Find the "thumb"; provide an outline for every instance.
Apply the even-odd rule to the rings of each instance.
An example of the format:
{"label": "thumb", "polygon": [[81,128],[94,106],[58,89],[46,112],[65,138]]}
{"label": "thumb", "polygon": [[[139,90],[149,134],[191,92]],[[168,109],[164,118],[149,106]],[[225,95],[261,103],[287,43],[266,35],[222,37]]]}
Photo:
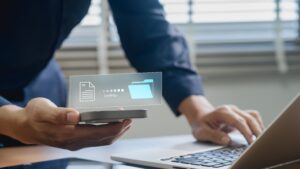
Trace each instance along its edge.
{"label": "thumb", "polygon": [[54,108],[52,112],[53,112],[52,115],[53,116],[51,122],[55,124],[68,125],[68,124],[70,125],[74,124],[73,125],[78,123],[80,119],[79,112],[74,109],[70,108],[64,108],[58,107],[60,108]]}
{"label": "thumb", "polygon": [[77,124],[79,121],[79,112],[71,108],[52,107],[48,107],[48,109],[43,111],[38,112],[36,115],[38,120],[41,121],[59,125],[68,125]]}
{"label": "thumb", "polygon": [[33,116],[36,120],[44,122],[49,122],[55,124],[63,124],[61,125],[68,124],[77,124],[79,121],[79,112],[74,109],[70,108],[66,108],[58,107],[52,102],[48,99],[44,98],[36,98],[32,100],[27,104],[26,108],[29,112],[33,113]]}
{"label": "thumb", "polygon": [[206,127],[206,128],[201,129],[195,134],[197,134],[200,141],[210,141],[217,144],[224,145],[229,145],[231,140],[227,133],[223,132],[223,131]]}

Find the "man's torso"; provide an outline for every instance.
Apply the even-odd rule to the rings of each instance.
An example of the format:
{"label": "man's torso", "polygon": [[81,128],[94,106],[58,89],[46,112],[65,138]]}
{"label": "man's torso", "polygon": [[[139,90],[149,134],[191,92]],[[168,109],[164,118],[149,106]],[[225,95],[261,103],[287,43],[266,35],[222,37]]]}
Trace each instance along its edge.
{"label": "man's torso", "polygon": [[62,42],[69,34],[73,28],[79,23],[86,13],[90,4],[90,0],[29,0],[25,1],[17,0],[1,0],[0,5],[0,18],[1,22],[0,31],[0,54],[1,58],[0,67],[0,74],[2,78],[0,80],[0,91],[7,90],[14,90],[25,86],[36,77],[47,64],[52,57],[56,49],[60,46]]}

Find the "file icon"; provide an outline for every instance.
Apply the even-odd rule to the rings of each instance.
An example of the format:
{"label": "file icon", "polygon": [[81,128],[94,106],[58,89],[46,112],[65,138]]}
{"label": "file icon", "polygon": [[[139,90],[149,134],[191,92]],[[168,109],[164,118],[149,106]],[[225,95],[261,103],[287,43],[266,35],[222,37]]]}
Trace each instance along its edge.
{"label": "file icon", "polygon": [[152,92],[153,90],[153,84],[154,80],[152,79],[144,79],[146,80],[136,82],[132,82],[128,87],[131,98],[132,99],[152,99],[154,97]]}
{"label": "file icon", "polygon": [[82,102],[91,102],[95,101],[95,85],[91,82],[80,82],[79,85],[79,101]]}

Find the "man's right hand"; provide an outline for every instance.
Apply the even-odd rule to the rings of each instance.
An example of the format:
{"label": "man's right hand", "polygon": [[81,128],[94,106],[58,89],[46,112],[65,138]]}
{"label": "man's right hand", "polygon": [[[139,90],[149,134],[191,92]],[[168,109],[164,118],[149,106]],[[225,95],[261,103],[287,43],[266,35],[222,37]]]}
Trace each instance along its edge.
{"label": "man's right hand", "polygon": [[[79,112],[71,108],[67,108],[57,107],[54,103],[47,99],[43,98],[35,98],[30,101],[24,109],[13,105],[8,105],[0,107],[0,118],[2,124],[0,124],[0,134],[4,134],[14,138],[26,144],[42,144],[66,149],[73,150],[77,150],[86,147],[108,145],[112,143],[126,132],[130,128],[131,120],[125,120],[121,122],[102,125],[97,126],[93,125],[78,125],[79,119]],[[3,119],[4,123],[2,123]]]}

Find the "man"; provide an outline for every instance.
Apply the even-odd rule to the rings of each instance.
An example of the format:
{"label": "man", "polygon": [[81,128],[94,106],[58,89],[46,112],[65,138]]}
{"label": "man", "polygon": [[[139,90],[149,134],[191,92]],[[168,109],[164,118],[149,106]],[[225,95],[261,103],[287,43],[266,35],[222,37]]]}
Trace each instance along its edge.
{"label": "man", "polygon": [[[79,118],[78,112],[71,108],[65,108],[66,92],[62,74],[53,56],[55,50],[59,48],[70,32],[81,20],[87,12],[90,2],[89,0],[29,0],[25,1],[15,0],[1,0],[0,5],[0,16],[1,20],[0,35],[0,54],[1,58],[0,67],[1,80],[0,87],[0,134],[4,135],[0,140],[5,145],[16,144],[11,138],[26,144],[44,144],[74,150],[90,146],[97,146],[110,144],[129,129],[131,121],[127,120],[117,123],[101,126],[77,125]],[[227,133],[233,129],[238,129],[243,135],[250,144],[254,135],[258,136],[263,130],[263,124],[259,114],[255,111],[246,112],[233,105],[226,105],[214,108],[204,96],[200,77],[191,67],[188,50],[185,39],[176,29],[165,20],[163,9],[157,0],[109,0],[110,4],[124,50],[129,61],[139,72],[158,71],[163,72],[163,94],[169,105],[177,116],[184,114],[192,128],[193,135],[200,141],[209,141],[219,144],[226,145],[231,143]]]}

